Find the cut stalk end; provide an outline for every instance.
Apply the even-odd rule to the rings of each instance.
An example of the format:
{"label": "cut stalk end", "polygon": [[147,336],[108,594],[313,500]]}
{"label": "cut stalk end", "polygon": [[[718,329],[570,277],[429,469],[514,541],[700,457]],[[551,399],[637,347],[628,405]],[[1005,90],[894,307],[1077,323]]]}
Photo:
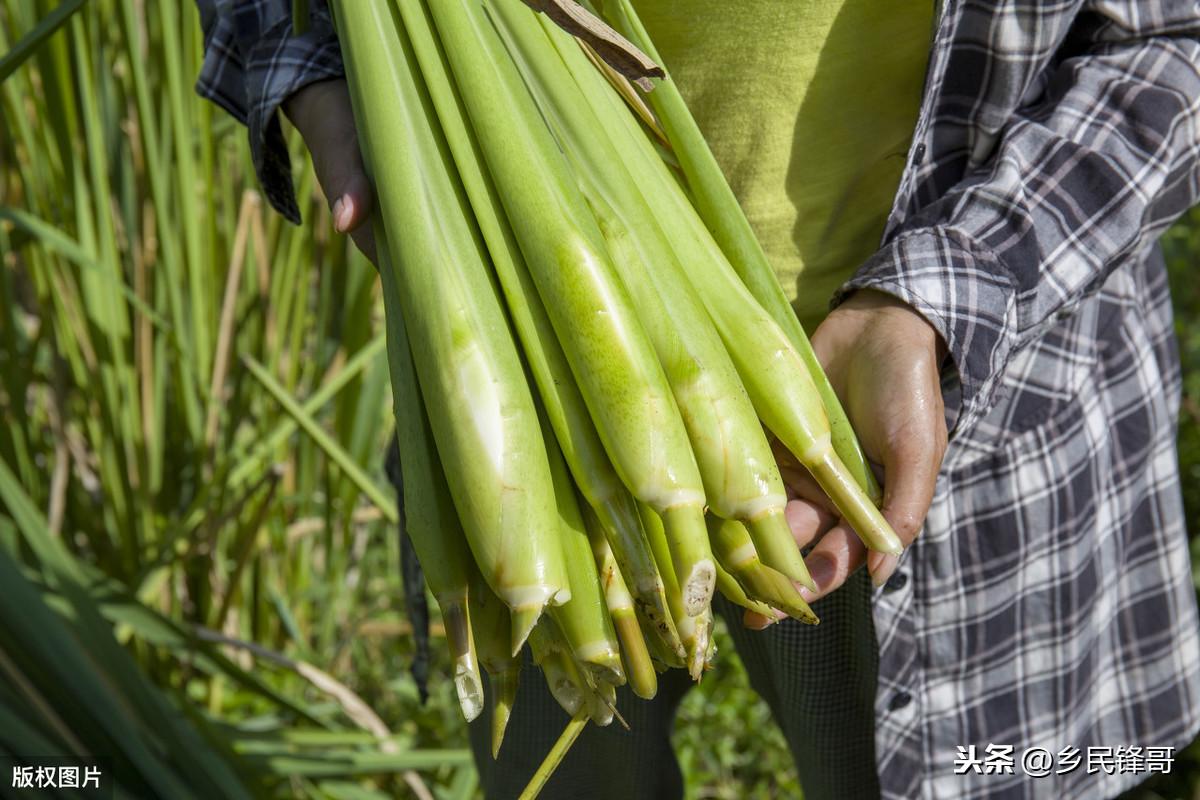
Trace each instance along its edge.
{"label": "cut stalk end", "polygon": [[703,673],[708,660],[712,621],[711,612],[707,610],[696,616],[687,618],[681,627],[687,650],[686,667],[693,680],[699,681]]}
{"label": "cut stalk end", "polygon": [[658,634],[660,630],[642,615],[639,608],[639,622],[644,633],[643,638],[646,644],[657,671],[661,672],[668,668],[683,668],[686,664],[686,650],[681,638],[676,634],[675,645],[669,645],[663,636],[659,635],[650,635],[651,630]]}
{"label": "cut stalk end", "polygon": [[560,652],[555,652],[543,659],[540,665],[552,695],[569,716],[574,716],[583,708],[586,698],[585,689],[580,676],[569,656]]}
{"label": "cut stalk end", "polygon": [[663,577],[655,562],[636,503],[628,492],[618,492],[594,507],[602,532],[609,544],[623,577],[641,612],[668,646],[682,654],[683,650],[669,608]]}
{"label": "cut stalk end", "polygon": [[448,646],[454,662],[454,682],[459,703],[465,719],[469,722],[477,718],[482,711],[484,699],[477,655],[471,623],[470,613],[464,597],[453,600],[443,596],[438,598],[442,613]]}
{"label": "cut stalk end", "polygon": [[477,718],[483,709],[484,697],[482,684],[477,664],[473,658],[463,657],[456,660],[454,671],[454,683],[461,710],[466,721],[470,722]]}
{"label": "cut stalk end", "polygon": [[685,614],[691,617],[698,616],[709,607],[715,584],[715,569],[703,509],[697,505],[684,504],[667,509],[660,515],[673,567],[678,583]]}
{"label": "cut stalk end", "polygon": [[606,683],[599,683],[593,690],[588,693],[588,709],[591,720],[597,725],[603,727],[611,724],[616,714],[616,698],[615,687]]}
{"label": "cut stalk end", "polygon": [[704,613],[709,609],[716,580],[715,564],[711,559],[695,563],[691,572],[681,583],[680,589],[685,613],[692,618]]}
{"label": "cut stalk end", "polygon": [[603,650],[597,649],[593,651],[583,650],[576,650],[573,654],[580,667],[586,670],[593,683],[607,683],[617,686],[626,684],[626,676],[623,669],[620,655],[616,649],[609,648],[606,642]]}

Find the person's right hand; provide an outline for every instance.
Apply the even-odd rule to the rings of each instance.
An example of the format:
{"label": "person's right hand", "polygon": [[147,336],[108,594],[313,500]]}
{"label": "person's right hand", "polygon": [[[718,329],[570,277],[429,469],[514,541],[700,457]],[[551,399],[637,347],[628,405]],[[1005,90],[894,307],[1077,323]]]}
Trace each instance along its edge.
{"label": "person's right hand", "polygon": [[376,259],[375,243],[369,219],[373,211],[373,193],[362,162],[347,82],[343,79],[332,79],[307,85],[288,98],[283,105],[284,112],[301,134],[311,154],[317,178],[330,205],[335,229],[340,232],[350,234],[361,251],[374,263]]}
{"label": "person's right hand", "polygon": [[[843,405],[870,462],[879,466],[883,493],[881,512],[906,548],[920,532],[934,495],[938,473],[948,443],[940,380],[940,367],[945,357],[945,346],[936,330],[919,312],[892,295],[861,288],[833,311],[812,335],[812,346]],[[812,547],[805,560],[818,590],[799,589],[805,600],[812,603],[841,587],[852,573],[865,564],[876,587],[882,585],[898,567],[898,556],[869,551],[850,526],[840,519],[833,504],[795,457],[777,445],[780,470],[790,496],[786,514],[799,548]],[[746,611],[745,625],[756,630],[766,626],[770,620]]]}

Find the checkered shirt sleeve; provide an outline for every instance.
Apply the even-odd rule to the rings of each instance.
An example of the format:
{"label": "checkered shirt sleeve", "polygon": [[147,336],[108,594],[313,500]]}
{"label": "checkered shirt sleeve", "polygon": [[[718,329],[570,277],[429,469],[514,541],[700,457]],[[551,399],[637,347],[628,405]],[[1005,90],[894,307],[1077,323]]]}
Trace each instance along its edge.
{"label": "checkered shirt sleeve", "polygon": [[[914,141],[910,171],[886,243],[842,290],[871,287],[899,296],[927,316],[947,343],[961,383],[951,419],[961,428],[975,424],[995,401],[1000,379],[1012,357],[1098,289],[1115,267],[1144,248],[1200,198],[1200,10],[1195,0],[1101,0],[1078,2],[980,4],[947,0],[942,36],[936,49],[923,123]],[[962,175],[949,187],[945,175]]]}
{"label": "checkered shirt sleeve", "polygon": [[300,223],[300,215],[294,192],[290,161],[277,111],[291,94],[311,83],[345,75],[340,51],[326,3],[321,0],[312,1],[308,28],[301,36],[293,33],[290,0],[197,0],[205,39],[205,57],[196,87],[199,94],[224,108],[248,127],[251,154],[260,182],[270,203],[290,221]]}

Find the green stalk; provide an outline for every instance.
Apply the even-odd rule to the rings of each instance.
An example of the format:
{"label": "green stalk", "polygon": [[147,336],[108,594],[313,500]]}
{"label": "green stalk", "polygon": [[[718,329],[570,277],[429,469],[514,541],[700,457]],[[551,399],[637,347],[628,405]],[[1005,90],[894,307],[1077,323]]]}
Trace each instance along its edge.
{"label": "green stalk", "polygon": [[773,620],[775,616],[774,609],[762,602],[748,598],[745,592],[735,577],[723,568],[718,561],[717,570],[717,590],[728,600],[738,606],[754,612]]}
{"label": "green stalk", "polygon": [[[567,164],[492,25],[477,0],[430,0],[429,6],[482,151],[531,274],[606,449],[619,475],[635,496],[665,515],[675,541],[694,541],[703,536],[703,484],[667,380],[635,312],[632,301],[613,268],[597,225],[573,180]],[[690,614],[698,614],[708,605],[713,585],[712,569],[698,563],[680,577]]]}
{"label": "green stalk", "polygon": [[580,710],[571,719],[549,753],[535,772],[530,781],[517,800],[534,800],[540,793],[551,776],[582,731],[588,720],[587,710]]}
{"label": "green stalk", "polygon": [[76,12],[83,6],[85,0],[66,0],[40,20],[36,26],[22,37],[0,56],[0,82],[2,82],[15,70],[38,51],[53,34]]}
{"label": "green stalk", "polygon": [[692,678],[698,681],[702,671],[708,646],[709,628],[707,622],[712,618],[707,610],[699,616],[686,613],[678,584],[673,571],[670,567],[670,549],[665,525],[653,509],[643,504],[640,508],[645,529],[653,551],[660,564],[667,590],[667,597],[674,615],[676,627],[685,652],[681,654]]}
{"label": "green stalk", "polygon": [[[138,449],[144,444],[135,413],[136,383],[125,345],[131,334],[126,305],[120,289],[124,282],[122,264],[118,251],[111,198],[108,191],[108,156],[91,59],[82,16],[74,16],[70,23],[71,42],[79,55],[75,60],[77,89],[84,125],[88,179],[85,185],[82,170],[76,172],[75,198],[81,241],[96,240],[88,249],[94,252],[101,269],[84,273],[81,284],[89,319],[95,324],[108,350],[108,357],[99,361],[95,390],[107,427],[117,439],[94,438],[100,445],[100,471],[106,473],[105,490],[111,494],[106,498],[118,515],[125,534],[120,537],[127,575],[135,572],[148,512],[146,501],[139,503],[132,497],[141,481]],[[142,519],[135,519],[133,511],[140,513]]]}
{"label": "green stalk", "polygon": [[645,639],[651,659],[656,671],[661,673],[671,668],[686,668],[686,651],[682,644],[678,649],[670,649],[660,637],[651,635],[651,624],[638,609],[638,618],[645,635]]}
{"label": "green stalk", "polygon": [[868,546],[881,552],[900,553],[901,542],[833,449],[830,425],[811,374],[785,332],[749,292],[642,131],[617,94],[592,69],[572,68],[573,77],[585,88],[584,95],[594,104],[627,164],[641,179],[640,187],[657,214],[673,216],[679,231],[670,241],[680,263],[688,265],[688,275],[721,336],[761,420],[815,477],[844,517]]}
{"label": "green stalk", "polygon": [[308,0],[292,0],[292,31],[295,36],[299,36],[304,34],[308,31],[310,11]]}
{"label": "green stalk", "polygon": [[544,409],[572,475],[588,503],[596,510],[623,573],[629,578],[633,591],[652,619],[664,621],[673,631],[661,580],[649,551],[633,499],[612,466],[525,263],[487,168],[424,5],[414,2],[397,4],[456,166],[487,247],[526,360],[535,379]]}
{"label": "green stalk", "polygon": [[[633,601],[609,543],[603,532],[599,519],[590,507],[583,505],[581,509],[585,528],[597,569],[606,604],[619,642],[626,675],[632,690],[640,697],[647,699],[653,698],[657,691],[657,678],[638,619]],[[657,638],[660,634],[656,631],[653,635]]]}
{"label": "green stalk", "polygon": [[[718,244],[748,289],[783,329],[808,370],[817,389],[830,422],[834,448],[856,482],[877,505],[882,500],[882,494],[844,410],[757,239],[746,217],[673,80],[669,76],[657,82],[648,98],[686,178],[695,207]],[[605,0],[605,8],[618,30],[658,63],[662,61],[629,0]]]}
{"label": "green stalk", "polygon": [[488,584],[513,612],[513,649],[515,653],[547,604],[561,604],[571,597],[558,537],[554,490],[537,413],[498,295],[471,224],[471,215],[415,69],[412,52],[385,0],[337,0],[334,5],[364,160],[374,181],[381,219],[388,232],[389,261],[422,392],[443,466],[471,551]]}
{"label": "green stalk", "polygon": [[808,624],[817,624],[818,619],[793,585],[786,577],[765,565],[760,561],[748,532],[740,522],[709,516],[708,521],[713,547],[721,566],[733,576],[744,591],[746,597],[779,609]]}
{"label": "green stalk", "polygon": [[497,757],[515,701],[522,661],[511,653],[511,621],[507,607],[476,574],[477,580],[472,581],[470,595],[471,616],[475,623],[475,639],[479,662],[487,672],[491,688],[492,717],[491,742],[493,758]]}
{"label": "green stalk", "polygon": [[483,709],[483,691],[472,633],[469,605],[467,601],[470,578],[475,570],[433,439],[413,364],[403,320],[396,306],[398,292],[388,254],[387,237],[382,225],[375,224],[375,235],[379,253],[381,278],[384,286],[385,318],[393,394],[394,413],[397,424],[403,493],[403,521],[431,591],[441,610],[453,663],[454,683],[464,717],[469,721],[475,719]]}
{"label": "green stalk", "polygon": [[492,732],[491,753],[495,760],[498,756],[515,702],[516,694],[519,687],[520,669],[519,661],[514,660],[514,666],[506,670],[489,674],[492,697]]}
{"label": "green stalk", "polygon": [[[624,219],[600,196],[592,202],[617,263],[621,264],[628,285],[643,286],[635,295],[647,324],[669,374],[705,484],[710,512],[744,521],[775,563],[793,579],[810,586],[814,585],[785,518],[786,494],[779,470],[758,417],[732,362],[708,316],[664,241],[635,232],[626,222],[643,227],[651,218],[636,209]],[[693,560],[712,556],[706,541],[701,552],[685,552],[684,557]],[[648,256],[662,244],[661,259]],[[673,550],[672,557],[677,565],[680,556]],[[659,285],[659,292],[645,287]],[[632,175],[627,186],[634,186]],[[713,341],[704,341],[710,333]]]}
{"label": "green stalk", "polygon": [[550,431],[546,431],[547,448],[558,507],[559,532],[572,598],[562,605],[551,609],[551,614],[561,630],[576,661],[585,667],[595,681],[624,684],[625,678],[613,624],[606,607],[604,592],[601,587],[591,546],[567,467]]}
{"label": "green stalk", "polygon": [[543,617],[527,637],[534,661],[542,670],[550,692],[569,717],[584,709],[589,689],[569,653],[569,647],[558,628],[549,617]]}
{"label": "green stalk", "polygon": [[243,356],[242,361],[247,370],[284,409],[339,468],[383,514],[391,522],[397,522],[396,510],[379,486],[328,432],[311,417],[306,415],[300,404],[269,372],[266,368],[249,356]]}

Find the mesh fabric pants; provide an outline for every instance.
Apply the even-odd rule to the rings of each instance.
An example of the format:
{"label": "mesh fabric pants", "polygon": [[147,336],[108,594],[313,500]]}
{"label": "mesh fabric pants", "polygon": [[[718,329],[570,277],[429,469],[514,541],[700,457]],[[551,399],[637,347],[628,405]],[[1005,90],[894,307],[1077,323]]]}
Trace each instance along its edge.
{"label": "mesh fabric pants", "polygon": [[[865,570],[858,570],[842,588],[813,606],[822,623],[809,627],[790,619],[757,633],[741,625],[741,610],[719,597],[713,604],[726,622],[754,689],[767,702],[789,745],[807,800],[868,800],[879,795],[874,756],[874,706],[878,656],[870,608],[870,584]],[[628,732],[615,723],[604,728],[588,724],[540,796],[548,800],[676,800],[684,795],[684,783],[669,740],[677,707],[692,684],[685,671],[677,668],[659,676],[658,696],[648,702],[636,697],[625,686],[618,690],[617,706],[632,728]],[[490,709],[470,725],[471,744],[486,797],[490,800],[516,799],[561,732],[568,718],[549,692],[539,671],[526,665],[499,759],[490,756]],[[705,679],[720,680],[719,668]]]}

